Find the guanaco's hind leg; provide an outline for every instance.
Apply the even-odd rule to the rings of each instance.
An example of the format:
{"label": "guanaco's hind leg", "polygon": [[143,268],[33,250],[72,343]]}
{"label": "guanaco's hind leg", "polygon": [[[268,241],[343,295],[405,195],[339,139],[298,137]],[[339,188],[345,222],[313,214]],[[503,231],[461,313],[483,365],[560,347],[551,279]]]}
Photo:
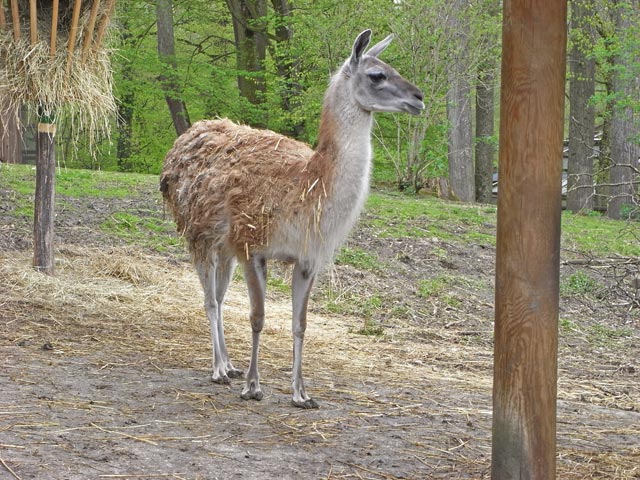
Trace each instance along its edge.
{"label": "guanaco's hind leg", "polygon": [[242,371],[235,368],[229,359],[224,336],[224,327],[222,312],[224,297],[235,268],[235,259],[220,252],[211,252],[206,258],[196,261],[196,267],[204,292],[206,313],[211,325],[211,334],[213,354],[213,369],[212,380],[217,383],[226,384],[230,382],[229,378],[237,377],[242,375]]}
{"label": "guanaco's hind leg", "polygon": [[244,265],[245,278],[247,286],[250,303],[250,318],[252,330],[252,351],[250,365],[246,377],[246,384],[241,394],[241,398],[246,400],[251,399],[260,400],[264,397],[259,383],[258,362],[258,356],[260,335],[264,325],[264,310],[266,287],[267,272],[266,259],[261,256],[254,255]]}
{"label": "guanaco's hind leg", "polygon": [[307,309],[309,296],[315,277],[315,271],[306,264],[296,263],[293,270],[292,287],[292,325],[294,346],[293,351],[293,382],[292,387],[293,393],[292,404],[297,407],[308,409],[314,408],[318,408],[318,404],[306,394],[302,373],[302,363],[304,336],[307,324]]}

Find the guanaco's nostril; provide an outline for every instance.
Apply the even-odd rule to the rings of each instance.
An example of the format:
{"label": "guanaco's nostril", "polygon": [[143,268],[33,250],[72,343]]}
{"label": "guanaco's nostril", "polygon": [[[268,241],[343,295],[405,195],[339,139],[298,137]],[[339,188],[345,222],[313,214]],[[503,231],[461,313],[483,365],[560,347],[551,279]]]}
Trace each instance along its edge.
{"label": "guanaco's nostril", "polygon": [[423,101],[424,97],[423,93],[421,91],[417,91],[414,95],[415,98],[421,101]]}

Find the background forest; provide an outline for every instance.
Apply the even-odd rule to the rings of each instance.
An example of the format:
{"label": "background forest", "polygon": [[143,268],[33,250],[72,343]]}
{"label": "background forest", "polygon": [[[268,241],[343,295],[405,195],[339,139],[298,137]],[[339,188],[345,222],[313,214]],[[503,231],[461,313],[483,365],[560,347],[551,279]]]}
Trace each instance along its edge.
{"label": "background forest", "polygon": [[[113,119],[112,138],[101,143],[98,155],[90,155],[83,146],[69,140],[71,132],[60,131],[58,160],[69,167],[157,173],[176,136],[200,118],[225,117],[257,127],[269,128],[312,144],[316,139],[322,97],[330,75],[348,55],[354,38],[363,28],[372,28],[376,40],[394,32],[395,39],[384,58],[425,92],[426,111],[420,118],[387,114],[375,116],[375,180],[411,194],[429,190],[443,197],[468,202],[490,202],[493,176],[497,161],[501,4],[495,0],[358,0],[230,0],[213,2],[202,0],[119,1],[111,40],[115,93],[118,103],[118,117]],[[616,218],[637,216],[640,145],[640,8],[638,0],[574,0],[570,2],[570,32],[567,69],[566,137],[567,208],[574,211],[601,210]]]}

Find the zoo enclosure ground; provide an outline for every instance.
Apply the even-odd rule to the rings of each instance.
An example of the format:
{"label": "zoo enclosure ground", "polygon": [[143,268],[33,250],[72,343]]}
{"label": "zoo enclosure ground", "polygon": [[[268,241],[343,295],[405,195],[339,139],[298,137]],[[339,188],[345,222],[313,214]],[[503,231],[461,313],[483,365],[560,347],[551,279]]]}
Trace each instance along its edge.
{"label": "zoo enclosure ground", "polygon": [[[209,383],[209,337],[198,282],[159,200],[156,177],[75,171],[62,172],[59,182],[57,229],[58,274],[51,279],[30,270],[31,170],[2,165],[0,172],[0,333],[3,363],[0,373],[0,473],[21,478],[239,478],[487,478],[490,460],[494,208],[490,206],[468,206],[374,192],[362,221],[314,293],[306,347],[305,369],[311,391],[322,404],[318,412],[300,412],[289,407],[290,331],[287,268],[274,267],[270,274],[267,326],[261,351],[262,376],[267,396],[260,404],[239,400],[241,381],[225,388]],[[604,265],[614,258],[635,259],[633,232],[628,225],[565,216],[559,361],[558,478],[639,478],[638,310],[629,308],[627,296],[616,292],[618,279]],[[239,274],[231,289],[226,320],[232,357],[244,367],[248,362],[250,335],[244,289]]]}

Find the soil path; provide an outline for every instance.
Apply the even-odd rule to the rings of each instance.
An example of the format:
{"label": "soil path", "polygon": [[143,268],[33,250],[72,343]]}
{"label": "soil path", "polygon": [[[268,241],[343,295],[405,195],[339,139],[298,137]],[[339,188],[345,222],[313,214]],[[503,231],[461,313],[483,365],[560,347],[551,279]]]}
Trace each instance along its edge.
{"label": "soil path", "polygon": [[[210,479],[364,479],[488,478],[490,465],[492,350],[492,248],[485,245],[464,246],[435,239],[378,239],[362,223],[349,242],[385,260],[385,270],[373,272],[341,264],[326,275],[312,301],[304,364],[308,389],[322,408],[305,412],[289,406],[291,358],[290,299],[273,288],[267,303],[267,324],[261,344],[261,378],[266,397],[260,402],[240,400],[241,380],[224,387],[210,382],[210,342],[197,278],[182,251],[160,254],[126,244],[100,232],[99,225],[119,210],[161,218],[162,210],[153,191],[139,201],[96,201],[92,208],[68,198],[58,218],[57,275],[51,279],[31,270],[28,221],[15,218],[7,207],[0,212],[0,442],[0,479],[161,478]],[[640,479],[640,392],[637,360],[640,355],[637,324],[615,315],[616,310],[579,299],[563,300],[562,317],[570,320],[561,335],[558,417],[558,479]],[[236,365],[246,369],[251,346],[245,291],[239,276],[230,289],[225,319],[230,353]],[[383,334],[363,335],[363,307],[357,301],[371,297],[373,292],[386,291],[385,307],[364,314],[382,328]],[[425,274],[458,278],[437,298],[416,294],[416,284]],[[593,338],[597,325],[615,330],[623,320],[629,333],[622,338]],[[341,308],[333,313],[326,305],[328,297]]]}

